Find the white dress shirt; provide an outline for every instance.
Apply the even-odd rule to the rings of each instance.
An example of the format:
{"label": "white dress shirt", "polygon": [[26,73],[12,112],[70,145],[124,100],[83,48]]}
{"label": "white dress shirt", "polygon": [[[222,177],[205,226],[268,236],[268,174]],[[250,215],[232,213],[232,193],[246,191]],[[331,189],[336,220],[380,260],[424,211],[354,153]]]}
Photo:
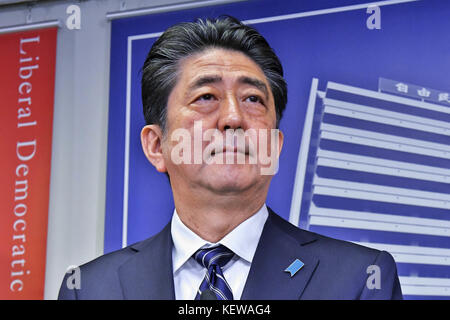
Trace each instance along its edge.
{"label": "white dress shirt", "polygon": [[194,300],[198,290],[205,276],[207,270],[196,261],[192,256],[198,249],[214,246],[221,244],[233,251],[235,255],[222,269],[225,279],[230,286],[235,300],[240,300],[250,268],[263,228],[268,216],[268,211],[266,205],[263,205],[259,211],[240,224],[217,243],[211,243],[201,238],[187,227],[180,219],[175,208],[171,223],[171,232],[174,246],[172,252],[174,283],[175,296],[177,300]]}

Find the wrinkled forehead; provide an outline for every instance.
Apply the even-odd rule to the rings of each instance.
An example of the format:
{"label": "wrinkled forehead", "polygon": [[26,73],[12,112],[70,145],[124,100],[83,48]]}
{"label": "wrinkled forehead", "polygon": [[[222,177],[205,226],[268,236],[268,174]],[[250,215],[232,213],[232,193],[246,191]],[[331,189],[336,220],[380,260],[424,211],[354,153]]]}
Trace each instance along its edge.
{"label": "wrinkled forehead", "polygon": [[269,83],[262,69],[249,57],[243,53],[238,51],[218,48],[209,48],[182,59],[179,63],[177,79],[185,84],[189,84],[198,81],[198,78],[223,78],[221,79],[230,78],[236,79],[244,77],[257,79],[268,87]]}

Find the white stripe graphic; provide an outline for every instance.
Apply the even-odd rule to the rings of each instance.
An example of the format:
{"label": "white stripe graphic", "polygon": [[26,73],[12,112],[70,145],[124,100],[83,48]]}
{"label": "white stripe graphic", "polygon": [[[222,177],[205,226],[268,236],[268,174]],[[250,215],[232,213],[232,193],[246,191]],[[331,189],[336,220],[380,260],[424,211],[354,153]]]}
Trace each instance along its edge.
{"label": "white stripe graphic", "polygon": [[319,149],[316,156],[320,159],[327,159],[341,161],[358,164],[373,165],[390,169],[396,169],[399,175],[405,174],[409,172],[411,176],[418,175],[424,177],[428,176],[430,178],[428,179],[423,178],[423,180],[439,181],[440,182],[450,183],[450,169],[429,166],[421,165],[408,162],[397,161],[380,158],[338,152],[321,149]]}
{"label": "white stripe graphic", "polygon": [[[403,147],[416,148],[420,150],[424,150],[427,152],[432,152],[440,157],[450,159],[450,145],[409,138],[406,138],[389,134],[385,134],[372,131],[358,129],[325,123],[322,123],[320,130],[323,132],[330,132],[349,136],[355,138],[362,138],[379,141],[385,144],[392,144],[399,145],[403,150]],[[441,153],[437,152],[441,151]]]}
{"label": "white stripe graphic", "polygon": [[450,221],[446,220],[410,217],[401,216],[393,214],[383,214],[362,212],[346,210],[323,208],[319,208],[312,204],[310,210],[310,225],[319,225],[334,226],[350,228],[359,228],[367,230],[386,231],[390,232],[422,234],[436,236],[450,237]]}
{"label": "white stripe graphic", "polygon": [[398,245],[382,243],[354,242],[354,243],[362,245],[368,247],[389,252],[393,256],[395,261],[398,263],[427,264],[430,265],[443,265],[450,266],[450,249],[443,248],[429,247],[418,246]]}
{"label": "white stripe graphic", "polygon": [[314,188],[313,193],[317,194],[357,199],[404,204],[409,205],[447,209],[450,209],[450,195],[442,193],[415,190],[363,183],[321,178],[316,175],[313,181]]}
{"label": "white stripe graphic", "polygon": [[449,136],[450,136],[450,124],[447,122],[396,112],[394,112],[383,109],[354,104],[350,103],[326,98],[324,101],[325,108],[324,113],[334,114],[343,116],[385,124],[427,132]]}
{"label": "white stripe graphic", "polygon": [[403,295],[413,295],[436,296],[450,296],[450,279],[446,278],[415,277],[399,277]]}

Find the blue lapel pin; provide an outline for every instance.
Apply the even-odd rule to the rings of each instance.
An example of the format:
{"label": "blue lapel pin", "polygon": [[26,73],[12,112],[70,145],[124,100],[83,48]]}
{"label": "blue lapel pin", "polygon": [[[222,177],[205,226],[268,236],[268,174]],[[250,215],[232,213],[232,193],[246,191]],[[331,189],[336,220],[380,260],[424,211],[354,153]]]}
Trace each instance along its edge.
{"label": "blue lapel pin", "polygon": [[297,259],[294,259],[296,260],[283,271],[288,272],[289,272],[292,278],[304,265],[304,264],[301,260]]}

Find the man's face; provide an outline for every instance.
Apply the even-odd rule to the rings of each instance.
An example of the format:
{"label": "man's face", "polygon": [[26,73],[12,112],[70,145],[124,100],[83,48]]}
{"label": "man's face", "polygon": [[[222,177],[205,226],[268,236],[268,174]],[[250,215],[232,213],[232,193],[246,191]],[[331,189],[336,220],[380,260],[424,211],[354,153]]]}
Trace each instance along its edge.
{"label": "man's face", "polygon": [[[272,176],[261,173],[261,169],[268,166],[261,164],[259,153],[271,155],[271,146],[276,146],[275,153],[277,158],[281,150],[283,135],[277,131],[275,141],[271,141],[271,129],[275,129],[276,119],[274,100],[268,81],[259,66],[244,54],[236,51],[220,49],[210,49],[188,57],[180,62],[176,85],[168,97],[166,131],[161,140],[161,158],[159,166],[152,162],[159,171],[168,171],[173,188],[182,187],[205,189],[220,194],[241,192],[249,188],[268,188]],[[180,138],[180,133],[189,134],[189,141]],[[265,136],[258,133],[266,132],[266,144],[260,142]],[[243,133],[251,133],[241,140]],[[180,162],[180,157],[188,161]],[[179,148],[182,142],[183,148]]]}

